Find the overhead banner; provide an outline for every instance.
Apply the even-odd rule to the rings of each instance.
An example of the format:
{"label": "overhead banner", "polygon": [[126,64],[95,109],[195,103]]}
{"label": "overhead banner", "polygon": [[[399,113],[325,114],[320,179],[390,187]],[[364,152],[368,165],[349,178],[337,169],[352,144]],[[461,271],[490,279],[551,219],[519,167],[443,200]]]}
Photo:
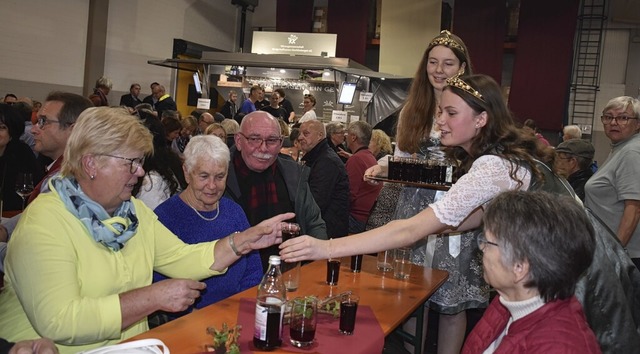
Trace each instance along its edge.
{"label": "overhead banner", "polygon": [[262,31],[253,31],[252,53],[261,54],[279,54],[300,55],[326,57],[335,57],[337,38],[337,34],[315,33],[268,32]]}

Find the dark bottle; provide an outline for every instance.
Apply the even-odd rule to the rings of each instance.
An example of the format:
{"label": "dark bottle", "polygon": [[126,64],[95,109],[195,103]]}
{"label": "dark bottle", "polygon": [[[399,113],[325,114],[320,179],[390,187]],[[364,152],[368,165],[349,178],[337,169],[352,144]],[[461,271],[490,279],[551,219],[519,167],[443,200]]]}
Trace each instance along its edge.
{"label": "dark bottle", "polygon": [[268,351],[282,346],[282,321],[284,313],[284,304],[286,300],[286,291],[280,269],[280,257],[273,255],[269,257],[269,267],[258,287],[258,293],[256,302],[255,321],[253,344],[258,349]]}

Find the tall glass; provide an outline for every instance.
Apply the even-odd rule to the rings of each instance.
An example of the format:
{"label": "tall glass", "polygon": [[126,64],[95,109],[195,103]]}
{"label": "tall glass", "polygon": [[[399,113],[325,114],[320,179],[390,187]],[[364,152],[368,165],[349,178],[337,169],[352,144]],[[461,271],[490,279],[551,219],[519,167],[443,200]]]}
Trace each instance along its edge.
{"label": "tall glass", "polygon": [[[296,291],[299,286],[300,272],[301,266],[301,262],[297,262],[291,263],[284,262],[281,264],[281,268],[285,285],[287,291]],[[300,228],[299,224],[295,223],[282,223],[282,236],[283,242],[300,235]]]}

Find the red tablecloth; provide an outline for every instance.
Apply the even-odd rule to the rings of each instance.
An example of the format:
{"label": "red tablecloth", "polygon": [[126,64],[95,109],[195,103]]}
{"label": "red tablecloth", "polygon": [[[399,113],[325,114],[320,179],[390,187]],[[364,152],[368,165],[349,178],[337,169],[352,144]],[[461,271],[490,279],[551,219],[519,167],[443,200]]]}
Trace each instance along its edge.
{"label": "red tablecloth", "polygon": [[[280,350],[298,353],[307,353],[311,352],[322,353],[381,353],[384,345],[384,335],[381,328],[376,319],[372,309],[368,306],[358,305],[354,334],[349,336],[340,334],[338,330],[339,324],[339,319],[327,314],[319,314],[314,342],[309,348],[297,348],[290,344],[289,329],[287,324],[283,329],[283,344]],[[252,344],[255,318],[255,299],[243,298],[241,300],[237,323],[242,326],[241,336],[239,340],[241,352],[246,353],[258,351]]]}

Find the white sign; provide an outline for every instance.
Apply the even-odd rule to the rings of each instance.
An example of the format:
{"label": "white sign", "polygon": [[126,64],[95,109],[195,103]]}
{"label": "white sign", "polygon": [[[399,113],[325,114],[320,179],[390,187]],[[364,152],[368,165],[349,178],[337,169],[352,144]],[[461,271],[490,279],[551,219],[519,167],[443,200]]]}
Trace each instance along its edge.
{"label": "white sign", "polygon": [[373,93],[369,92],[361,92],[359,97],[359,101],[362,102],[370,102],[373,97]]}
{"label": "white sign", "polygon": [[318,56],[335,57],[337,38],[337,34],[315,33],[268,32],[264,31],[254,31],[253,36],[251,53],[260,54],[284,54],[295,55]]}
{"label": "white sign", "polygon": [[350,122],[352,122],[359,121],[360,119],[360,117],[356,115],[350,115]]}
{"label": "white sign", "polygon": [[333,110],[332,112],[331,121],[338,122],[347,123],[348,121],[348,112],[344,111]]}
{"label": "white sign", "polygon": [[210,99],[200,98],[199,98],[197,102],[197,109],[204,109],[208,110],[210,107]]}

